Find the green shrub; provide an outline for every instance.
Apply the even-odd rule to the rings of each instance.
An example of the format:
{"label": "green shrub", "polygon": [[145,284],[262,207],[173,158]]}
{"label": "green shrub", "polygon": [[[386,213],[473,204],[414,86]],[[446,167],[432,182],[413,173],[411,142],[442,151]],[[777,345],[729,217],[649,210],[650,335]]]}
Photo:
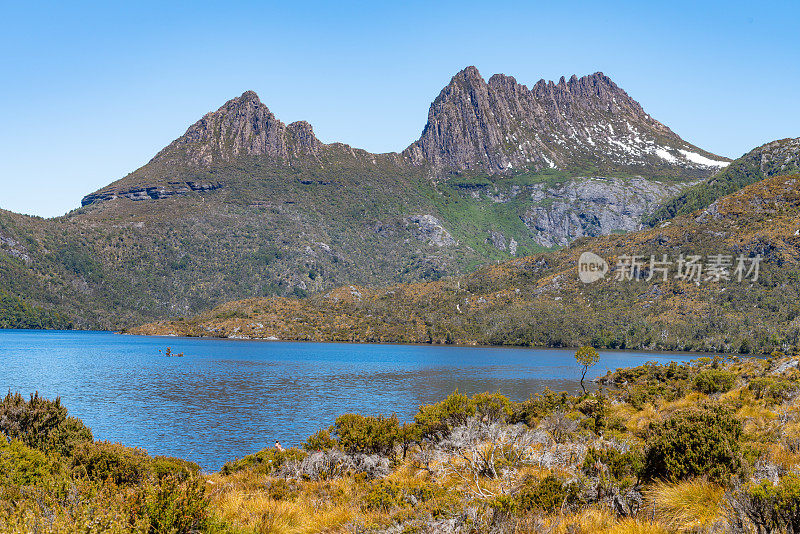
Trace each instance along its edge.
{"label": "green shrub", "polygon": [[[587,452],[581,468],[584,474],[588,476],[607,476],[613,481],[619,484],[630,485],[636,480],[644,465],[644,453],[640,450],[634,449],[624,452],[614,449],[597,449],[591,446]],[[603,465],[599,473],[597,468],[599,464]]]}
{"label": "green shrub", "polygon": [[569,507],[578,502],[578,488],[576,484],[565,484],[551,474],[539,480],[529,481],[521,488],[516,497],[517,502],[516,509],[520,511],[541,511],[552,514],[560,510],[564,507]]}
{"label": "green shrub", "polygon": [[371,486],[364,498],[364,507],[368,510],[372,510],[381,511],[387,513],[392,509],[401,506],[404,502],[402,489],[397,482],[390,480],[381,480]]}
{"label": "green shrub", "polygon": [[157,456],[152,458],[152,466],[155,476],[160,479],[169,476],[181,477],[185,479],[198,474],[200,470],[200,466],[193,462],[173,457]]}
{"label": "green shrub", "polygon": [[303,446],[303,449],[310,452],[315,451],[323,451],[336,448],[337,444],[336,440],[332,438],[328,430],[320,430],[308,438]]}
{"label": "green shrub", "polygon": [[587,397],[576,406],[576,409],[588,417],[586,426],[595,432],[599,433],[606,428],[607,422],[607,417],[609,412],[607,400],[605,396],[602,392],[597,392],[592,395]]}
{"label": "green shrub", "polygon": [[759,484],[751,484],[738,493],[733,500],[733,509],[741,519],[749,520],[756,528],[756,532],[800,532],[800,479],[795,473],[783,477],[776,486],[767,480]]}
{"label": "green shrub", "polygon": [[514,404],[512,408],[512,413],[508,422],[515,423],[523,422],[532,427],[537,425],[540,420],[550,414],[558,410],[567,410],[571,405],[571,397],[565,392],[557,394],[546,387],[543,392],[539,394],[531,396],[528,400]]}
{"label": "green shrub", "polygon": [[129,486],[141,484],[153,474],[153,465],[152,460],[143,449],[127,447],[120,444],[103,441],[92,443],[83,443],[75,448],[71,460],[71,466],[75,474],[80,477],[84,476],[91,480],[101,482],[111,482],[120,486]]}
{"label": "green shrub", "polygon": [[734,386],[736,379],[736,375],[730,372],[718,369],[705,369],[697,374],[694,378],[692,384],[695,390],[705,394],[721,393],[728,391]]}
{"label": "green shrub", "polygon": [[755,399],[763,399],[772,404],[782,402],[789,399],[798,389],[797,383],[783,379],[771,377],[756,377],[751,380],[747,388],[754,393]]}
{"label": "green shrub", "polygon": [[473,396],[470,400],[470,402],[474,408],[476,416],[492,421],[506,422],[513,413],[511,401],[505,396],[499,393],[488,393],[484,392]]}
{"label": "green shrub", "polygon": [[280,467],[290,462],[298,462],[303,460],[307,454],[306,452],[295,448],[292,448],[281,451],[271,447],[262,450],[254,454],[246,456],[240,459],[228,462],[223,465],[221,472],[226,475],[243,470],[251,470],[257,473],[270,474]]}
{"label": "green shrub", "polygon": [[363,416],[359,414],[346,414],[337,418],[333,426],[333,432],[337,436],[339,445],[343,450],[349,453],[355,453],[380,454],[386,456],[391,455],[395,447],[401,440],[399,421],[396,416],[386,417],[380,415],[376,417]]}
{"label": "green shrub", "polygon": [[207,524],[209,503],[205,493],[205,482],[202,478],[193,476],[188,478],[172,475],[168,475],[157,482],[143,486],[139,493],[137,501],[131,508],[134,513],[138,512],[139,517],[145,520],[148,533],[173,533],[177,534],[197,532],[203,531]]}
{"label": "green shrub", "polygon": [[717,407],[706,409],[690,409],[677,412],[665,421],[651,424],[648,433],[643,477],[648,480],[663,479],[671,482],[704,475],[714,482],[726,483],[732,475],[739,473],[741,469],[741,454],[739,441],[742,431],[741,423],[732,417],[731,413],[721,408]]}
{"label": "green shrub", "polygon": [[453,427],[465,424],[469,417],[475,415],[475,406],[466,395],[460,394],[457,390],[442,401],[434,404],[421,406],[413,421],[418,425],[421,437],[431,439],[443,438]]}
{"label": "green shrub", "polygon": [[0,432],[10,439],[16,439],[28,446],[44,452],[55,452],[68,457],[76,445],[92,441],[91,431],[79,420],[68,416],[67,409],[61,405],[60,398],[51,401],[39,396],[38,392],[30,396],[30,400],[26,401],[19,393],[13,394],[9,392],[0,403]]}
{"label": "green shrub", "polygon": [[8,442],[0,436],[0,485],[29,486],[41,485],[46,478],[55,472],[56,466],[40,451],[31,448],[16,440]]}

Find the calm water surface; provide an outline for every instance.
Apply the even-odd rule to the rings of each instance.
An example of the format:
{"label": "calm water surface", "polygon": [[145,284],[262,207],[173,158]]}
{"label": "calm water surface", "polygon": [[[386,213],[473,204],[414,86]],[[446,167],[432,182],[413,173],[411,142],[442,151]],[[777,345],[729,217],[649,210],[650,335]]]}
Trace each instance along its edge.
{"label": "calm water surface", "polygon": [[[410,419],[420,405],[439,400],[457,388],[467,394],[496,390],[518,401],[547,387],[559,391],[580,389],[572,350],[273,342],[126,336],[97,332],[0,330],[0,388],[26,394],[37,390],[49,398],[60,396],[72,415],[79,417],[92,429],[95,438],[146,448],[151,454],[177,456],[197,462],[207,471],[217,470],[225,461],[258,451],[278,439],[285,445],[300,445],[308,435],[331,424],[335,417],[346,412],[397,414],[402,419]],[[694,355],[603,351],[590,376],[605,374],[606,370],[654,361],[689,360]],[[158,352],[168,347],[186,356],[169,358]]]}

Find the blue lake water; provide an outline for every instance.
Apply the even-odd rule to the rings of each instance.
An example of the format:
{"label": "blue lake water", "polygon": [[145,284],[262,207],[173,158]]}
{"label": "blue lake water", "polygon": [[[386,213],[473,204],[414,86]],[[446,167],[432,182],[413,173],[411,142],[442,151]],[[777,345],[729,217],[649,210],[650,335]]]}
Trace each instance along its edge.
{"label": "blue lake water", "polygon": [[[39,392],[51,399],[59,395],[71,414],[80,418],[92,429],[95,438],[146,448],[151,454],[176,456],[197,462],[206,470],[215,471],[226,461],[252,453],[279,440],[285,445],[298,445],[319,428],[327,428],[339,414],[348,412],[395,414],[409,421],[420,405],[438,401],[457,388],[467,394],[496,390],[518,401],[547,387],[557,391],[577,391],[580,375],[571,350],[475,347],[301,343],[127,336],[101,332],[0,330],[0,387],[2,391]],[[695,355],[601,351],[600,361],[588,376],[604,375],[607,370],[653,361],[686,361]],[[184,357],[165,357],[162,351],[168,347]]]}

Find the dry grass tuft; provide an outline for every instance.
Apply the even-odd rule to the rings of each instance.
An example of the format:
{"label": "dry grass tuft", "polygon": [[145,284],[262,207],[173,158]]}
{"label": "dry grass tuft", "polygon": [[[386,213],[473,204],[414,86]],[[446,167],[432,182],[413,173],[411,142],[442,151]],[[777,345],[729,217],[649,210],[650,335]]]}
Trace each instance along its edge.
{"label": "dry grass tuft", "polygon": [[645,497],[650,504],[654,513],[654,518],[663,524],[680,531],[694,531],[710,527],[722,519],[724,512],[723,508],[724,488],[701,479],[693,480],[672,484],[663,482],[655,484],[645,491]]}

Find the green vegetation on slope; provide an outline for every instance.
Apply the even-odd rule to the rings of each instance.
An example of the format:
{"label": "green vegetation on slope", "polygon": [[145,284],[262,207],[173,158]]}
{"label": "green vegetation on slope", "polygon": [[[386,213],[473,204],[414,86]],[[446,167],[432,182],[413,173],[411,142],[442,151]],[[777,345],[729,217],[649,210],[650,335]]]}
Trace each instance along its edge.
{"label": "green vegetation on slope", "polygon": [[[231,302],[193,318],[153,324],[130,330],[134,333],[168,334],[341,341],[532,345],[557,347],[590,345],[607,348],[768,353],[800,345],[800,240],[797,236],[800,213],[800,195],[796,186],[800,175],[768,178],[718,202],[717,210],[700,219],[681,217],[664,227],[629,234],[579,240],[566,250],[515,260],[485,268],[467,275],[425,283],[395,285],[383,288],[347,286],[298,301],[275,298]],[[680,256],[698,255],[707,260],[717,254],[748,258],[761,257],[759,276],[696,282],[674,277]],[[621,272],[617,262],[629,255],[660,259],[666,253],[673,269],[665,281],[660,274],[647,281],[649,268],[646,264],[634,280],[614,280]],[[580,255],[591,250],[610,262],[610,273],[601,281],[585,285],[578,280],[577,266]]]}
{"label": "green vegetation on slope", "polygon": [[729,166],[702,183],[690,188],[675,198],[665,203],[648,218],[647,223],[652,226],[680,215],[685,215],[708,206],[718,199],[735,192],[751,184],[770,176],[791,174],[800,170],[800,139],[785,139],[772,142],[755,149],[733,162]]}
{"label": "green vegetation on slope", "polygon": [[574,178],[560,171],[487,178],[488,186],[475,188],[456,181],[431,182],[426,168],[399,164],[390,156],[369,156],[336,146],[314,162],[277,163],[257,157],[243,157],[202,168],[170,166],[156,160],[108,187],[117,191],[148,185],[169,188],[170,182],[222,183],[221,189],[136,201],[124,198],[95,202],[58,219],[46,220],[0,211],[0,290],[33,306],[58,312],[78,327],[117,329],[170,316],[190,316],[231,300],[274,296],[301,297],[348,283],[373,286],[429,280],[465,273],[488,263],[544,251],[522,218],[534,202],[530,197],[533,186],[563,183]]}
{"label": "green vegetation on slope", "polygon": [[0,328],[8,328],[17,329],[21,328],[32,329],[71,329],[72,323],[58,313],[38,306],[30,306],[17,297],[12,296],[0,291]]}

